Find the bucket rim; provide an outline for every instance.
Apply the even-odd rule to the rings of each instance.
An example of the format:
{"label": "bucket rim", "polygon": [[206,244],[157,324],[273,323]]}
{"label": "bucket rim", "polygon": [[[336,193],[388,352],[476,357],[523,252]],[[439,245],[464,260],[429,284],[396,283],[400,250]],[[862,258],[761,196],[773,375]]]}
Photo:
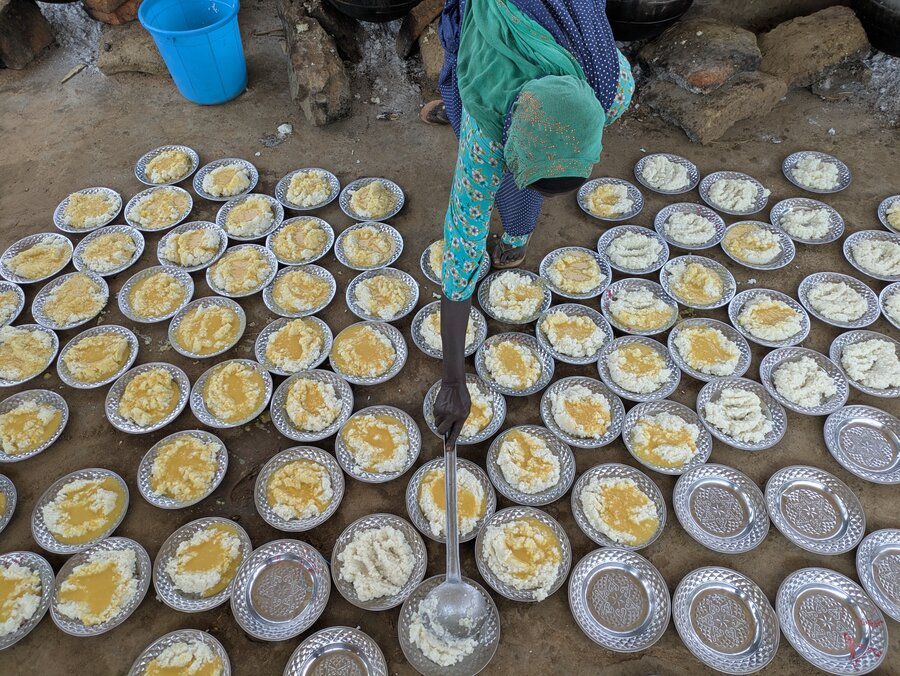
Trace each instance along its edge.
{"label": "bucket rim", "polygon": [[236,17],[240,8],[240,0],[234,0],[234,5],[228,13],[214,23],[200,28],[180,31],[176,31],[158,28],[148,25],[146,18],[146,12],[149,12],[148,6],[152,6],[162,0],[143,0],[138,8],[138,18],[140,23],[146,30],[152,34],[168,37],[181,37],[202,34],[210,32],[226,24]]}

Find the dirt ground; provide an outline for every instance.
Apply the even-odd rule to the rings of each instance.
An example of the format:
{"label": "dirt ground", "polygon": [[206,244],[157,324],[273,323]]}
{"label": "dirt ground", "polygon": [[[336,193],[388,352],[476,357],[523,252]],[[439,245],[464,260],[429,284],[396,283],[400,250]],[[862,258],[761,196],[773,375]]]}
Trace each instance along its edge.
{"label": "dirt ground", "polygon": [[[299,166],[327,166],[345,183],[360,176],[386,176],[403,186],[408,204],[392,222],[405,237],[405,250],[396,265],[421,281],[421,305],[439,291],[419,272],[419,254],[439,234],[456,150],[452,132],[421,124],[406,104],[397,121],[377,121],[376,114],[391,109],[392,93],[361,92],[351,119],[321,130],[307,127],[288,95],[286,65],[275,34],[252,38],[249,33],[278,27],[275,16],[250,3],[243,14],[251,89],[228,105],[202,109],[183,100],[168,80],[128,75],[109,79],[88,70],[61,84],[72,63],[59,51],[25,72],[0,71],[0,247],[30,233],[53,230],[51,215],[56,204],[73,189],[109,185],[128,198],[142,188],[133,175],[134,161],[147,150],[165,143],[186,143],[199,151],[202,162],[225,156],[244,157],[260,168],[260,191],[271,193],[280,176]],[[826,199],[845,217],[848,232],[879,227],[874,210],[882,197],[900,192],[900,137],[863,111],[797,91],[765,118],[738,125],[721,141],[706,147],[691,145],[679,131],[638,110],[607,131],[599,174],[630,178],[634,162],[646,152],[669,151],[688,156],[704,174],[719,169],[747,170],[772,190],[771,203],[800,193],[781,175],[781,159],[795,150],[812,148],[836,154],[850,166],[854,179],[850,189]],[[36,500],[53,479],[84,467],[106,467],[119,473],[129,484],[132,504],[117,534],[137,539],[154,557],[164,539],[180,525],[204,515],[234,518],[248,531],[255,546],[286,536],[263,523],[253,506],[252,489],[258,468],[276,452],[294,445],[265,421],[220,433],[232,457],[227,476],[214,495],[188,510],[164,511],[148,505],[137,492],[136,471],[140,457],[164,434],[199,426],[188,410],[164,431],[141,437],[116,432],[102,415],[106,388],[80,392],[62,385],[54,371],[21,389],[48,387],[65,395],[73,415],[60,441],[35,459],[1,468],[16,484],[20,501],[11,523],[0,537],[0,551],[40,550],[31,537],[29,519]],[[371,614],[354,608],[334,590],[324,614],[306,634],[290,641],[269,643],[252,640],[235,624],[228,605],[194,616],[172,611],[151,591],[132,617],[116,630],[97,638],[79,639],[62,634],[47,616],[27,639],[0,655],[1,674],[122,674],[150,641],[179,627],[208,630],[225,645],[236,674],[279,675],[296,646],[313,631],[336,625],[358,626],[378,642],[393,673],[410,674],[397,641],[397,610]],[[671,624],[658,644],[639,654],[615,654],[590,642],[572,620],[564,588],[540,604],[520,604],[494,596],[501,613],[501,646],[485,674],[713,674],[687,651]],[[650,473],[667,498],[670,519],[661,538],[642,552],[660,571],[672,590],[689,571],[704,565],[729,566],[754,578],[772,602],[782,578],[800,567],[824,565],[856,579],[854,552],[831,557],[805,553],[772,528],[759,548],[742,555],[721,555],[701,547],[682,530],[670,508],[674,477]],[[774,471],[789,464],[809,464],[826,469],[847,482],[864,504],[868,531],[897,525],[897,487],[870,484],[844,471],[829,455],[822,438],[823,419],[789,413],[787,434],[776,447],[754,456],[715,442],[711,460],[741,469],[761,486]],[[398,406],[413,415],[425,435],[419,465],[440,454],[439,440],[428,432],[420,410],[425,391],[440,376],[440,365],[412,348],[408,317],[397,324],[410,342],[411,358],[399,377],[382,386],[355,389],[357,408],[378,403]],[[397,480],[373,487],[348,478],[346,494],[338,513],[322,526],[298,536],[328,557],[340,530],[357,518],[379,510],[406,516],[403,497],[412,470]],[[813,271],[832,270],[857,275],[834,244],[823,247],[800,246],[794,263],[775,273],[756,272],[732,264],[718,248],[704,252],[728,266],[742,289],[762,285],[794,294],[801,279]],[[561,245],[575,244],[593,248],[604,226],[582,215],[571,196],[548,202],[529,253],[528,267],[535,270],[542,256]],[[170,359],[195,379],[209,366],[161,349],[167,324],[135,325],[121,316],[113,301],[100,321],[129,326],[143,338],[137,363]],[[335,333],[356,320],[343,303],[343,292],[353,275],[329,255],[323,260],[338,280],[338,297],[322,315]],[[568,496],[546,508],[567,529],[576,561],[596,547],[574,524]],[[231,356],[251,356],[256,333],[273,318],[257,296],[241,302],[248,314],[248,332]],[[620,440],[600,450],[576,452],[578,473],[604,461],[635,464]],[[810,674],[815,672],[784,640],[767,674]],[[506,427],[540,420],[537,395],[511,405]],[[838,331],[815,320],[805,346],[825,353]],[[135,270],[154,264],[158,235],[151,235],[139,265],[109,281],[114,293]],[[900,673],[900,627],[890,621],[891,650],[880,673]],[[647,204],[634,222],[651,227],[654,214],[671,199],[645,191]],[[686,376],[672,398],[693,407],[700,384]],[[273,148],[260,141],[284,122],[293,123],[294,133]],[[443,572],[443,548],[428,540],[429,576]],[[333,204],[320,214],[340,231],[351,223]],[[897,402],[878,400],[851,390],[850,400],[898,411]],[[217,206],[198,199],[191,218],[213,220]],[[464,572],[477,578],[471,542],[461,547]],[[557,377],[595,373],[593,368],[557,365]],[[462,449],[462,456],[482,463],[487,444]],[[755,347],[749,377],[754,377],[765,350]],[[211,295],[200,275],[195,275],[196,296]],[[872,329],[898,336],[881,318]],[[42,551],[57,571],[65,559]],[[725,310],[708,313],[727,322]],[[318,445],[333,451],[333,438]],[[78,329],[59,336],[64,344]],[[866,280],[878,292],[885,284]],[[378,94],[380,105],[365,103]],[[511,504],[501,497],[497,508]]]}

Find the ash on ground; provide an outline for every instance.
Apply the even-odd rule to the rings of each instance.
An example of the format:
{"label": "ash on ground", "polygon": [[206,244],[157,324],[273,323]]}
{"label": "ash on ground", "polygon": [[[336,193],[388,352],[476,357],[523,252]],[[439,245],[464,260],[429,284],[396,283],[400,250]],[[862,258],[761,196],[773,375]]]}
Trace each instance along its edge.
{"label": "ash on ground", "polygon": [[368,103],[374,105],[382,119],[393,119],[392,114],[403,115],[417,113],[422,104],[421,88],[417,82],[423,78],[421,64],[418,58],[406,60],[400,57],[396,49],[396,38],[402,21],[397,20],[385,23],[374,23],[360,22],[364,32],[364,41],[362,47],[363,58],[351,71],[354,83],[353,91],[358,92],[371,91]]}
{"label": "ash on ground", "polygon": [[74,64],[82,63],[93,69],[96,68],[102,29],[101,23],[90,17],[80,3],[59,4],[53,3],[38,2],[41,12],[49,23],[61,51],[65,53],[67,59]]}

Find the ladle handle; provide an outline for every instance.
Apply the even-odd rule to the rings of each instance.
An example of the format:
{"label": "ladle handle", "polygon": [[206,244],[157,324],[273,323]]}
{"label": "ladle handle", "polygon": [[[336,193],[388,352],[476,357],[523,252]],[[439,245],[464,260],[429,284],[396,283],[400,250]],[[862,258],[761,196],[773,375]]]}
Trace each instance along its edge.
{"label": "ladle handle", "polygon": [[445,485],[445,513],[446,519],[445,523],[446,543],[446,581],[451,582],[461,582],[459,555],[459,541],[457,512],[456,449],[455,443],[451,444],[449,434],[444,435]]}

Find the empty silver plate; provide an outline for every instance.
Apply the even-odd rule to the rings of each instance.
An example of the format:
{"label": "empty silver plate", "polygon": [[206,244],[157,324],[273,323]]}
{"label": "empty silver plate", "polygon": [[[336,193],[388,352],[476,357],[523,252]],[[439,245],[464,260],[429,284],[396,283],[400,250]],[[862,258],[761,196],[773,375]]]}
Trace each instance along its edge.
{"label": "empty silver plate", "polygon": [[858,576],[863,586],[873,600],[882,610],[896,621],[900,621],[900,529],[883,529],[871,533],[863,539],[857,550],[856,563]]}
{"label": "empty silver plate", "polygon": [[291,656],[284,670],[284,676],[388,676],[388,668],[383,654],[373,639],[358,629],[338,626],[320,630],[304,640]]}
{"label": "empty silver plate", "polygon": [[829,451],[838,463],[848,471],[865,480],[881,484],[900,484],[900,421],[894,416],[877,408],[863,405],[848,405],[834,412],[826,419],[823,431],[826,444]]}

